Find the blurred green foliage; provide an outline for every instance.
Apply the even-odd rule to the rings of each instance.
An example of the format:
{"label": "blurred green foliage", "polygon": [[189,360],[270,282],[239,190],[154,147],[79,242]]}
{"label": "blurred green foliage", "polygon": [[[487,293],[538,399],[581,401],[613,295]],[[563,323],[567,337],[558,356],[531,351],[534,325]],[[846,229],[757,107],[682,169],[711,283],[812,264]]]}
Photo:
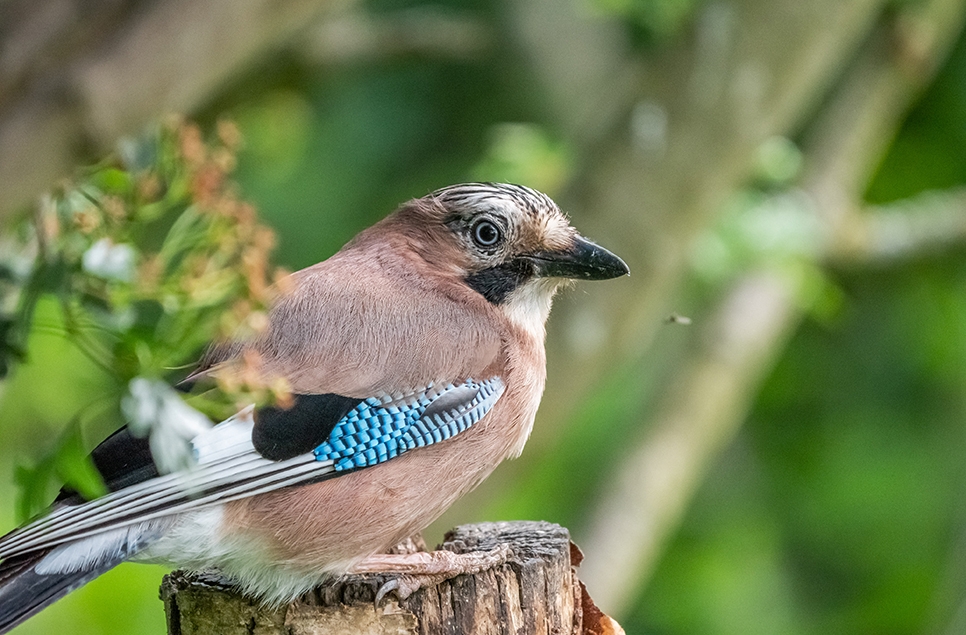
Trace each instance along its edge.
{"label": "blurred green foliage", "polygon": [[[116,414],[128,383],[135,378],[179,380],[208,343],[256,331],[265,324],[264,308],[269,298],[268,253],[275,241],[272,231],[258,224],[252,206],[238,199],[226,176],[234,169],[239,136],[234,124],[219,122],[217,143],[206,146],[197,127],[171,120],[142,141],[122,144],[118,158],[83,171],[77,179],[45,198],[34,215],[10,233],[22,241],[7,254],[11,273],[21,269],[23,276],[9,275],[6,291],[15,307],[6,317],[5,368],[34,355],[32,332],[48,331],[62,336],[116,387],[70,413],[70,422],[31,467],[19,465],[15,476],[21,492],[17,514],[22,521],[49,506],[51,490],[63,484],[90,498],[107,491],[87,457],[90,447],[85,444],[82,431],[85,419],[103,419],[105,410]],[[235,411],[240,396],[211,391],[193,399],[193,404],[221,419]],[[120,418],[113,414],[105,417],[115,425]],[[94,423],[98,436],[106,430]]]}
{"label": "blurred green foliage", "polygon": [[20,491],[16,510],[18,520],[25,521],[49,506],[51,499],[50,490],[62,484],[70,487],[89,500],[107,493],[99,473],[87,459],[90,449],[85,446],[82,438],[79,419],[74,419],[67,426],[46,456],[42,457],[33,467],[19,465],[15,472],[15,482]]}
{"label": "blurred green foliage", "polygon": [[627,632],[777,633],[910,633],[949,621],[966,591],[957,581],[966,488],[966,440],[961,419],[966,405],[966,299],[966,252],[909,264],[900,271],[840,272],[837,277],[847,302],[836,324],[805,323],[763,389],[751,418],[733,448],[717,462],[633,618]]}
{"label": "blurred green foliage", "polygon": [[[835,309],[805,323],[762,389],[750,420],[731,449],[717,461],[632,616],[622,622],[628,633],[902,634],[928,632],[963,632],[966,504],[966,252],[962,249],[884,268],[834,271]],[[955,140],[966,138],[966,38],[959,43],[938,80],[912,112],[869,189],[868,198],[877,203],[966,182],[966,157]]]}
{"label": "blurred green foliage", "polygon": [[[812,279],[808,318],[762,389],[749,422],[731,448],[717,462],[633,611],[618,617],[629,633],[912,634],[950,625],[966,593],[962,575],[966,449],[966,254],[960,251],[869,270],[799,268],[817,238],[802,199],[786,188],[800,171],[801,156],[787,138],[763,145],[756,177],[728,205],[718,225],[693,253],[694,275],[683,309],[700,311],[728,279],[764,261]],[[521,74],[522,63],[504,48],[469,62],[414,56],[315,68],[293,58],[275,59],[240,80],[200,116],[210,129],[225,112],[236,120],[245,140],[235,173],[243,195],[278,233],[277,261],[293,270],[321,260],[402,201],[445,184],[474,179],[523,181],[555,194],[580,161],[540,106],[540,88]],[[10,340],[31,354],[6,382],[0,408],[4,413],[0,442],[0,521],[5,529],[14,525],[14,463],[57,464],[40,458],[91,447],[121,421],[116,405],[125,386],[64,335],[68,328],[60,302],[46,294],[38,299],[30,341]],[[670,326],[659,338],[652,359],[640,367],[615,369],[573,417],[573,426],[550,453],[520,459],[535,464],[498,502],[478,513],[487,518],[541,518],[569,525],[578,538],[600,487],[640,426],[642,396],[660,394],[672,362],[686,354],[686,332]],[[886,202],[927,190],[966,182],[966,46],[962,40],[935,85],[911,114],[868,192],[869,202]],[[161,569],[126,564],[20,627],[16,633],[161,633],[165,629],[156,591]],[[649,44],[660,47],[689,25],[697,0],[589,0],[589,9],[620,17]],[[196,353],[203,335],[190,332],[191,345],[174,352],[155,348],[140,356],[136,343],[110,348],[135,360],[128,375],[150,372],[169,378]],[[45,467],[52,478],[37,480],[35,501],[52,496],[55,480],[84,481]],[[170,219],[131,239],[157,245],[175,223]],[[104,172],[99,188],[129,187],[121,174]],[[385,12],[415,4],[385,0],[370,7]],[[151,154],[131,145],[131,166]],[[482,0],[472,6],[490,18],[495,6]]]}
{"label": "blurred green foliage", "polygon": [[886,202],[910,196],[923,190],[949,187],[966,182],[966,160],[961,149],[966,146],[966,125],[963,115],[966,111],[966,41],[960,39],[947,64],[923,101],[908,116],[902,132],[895,141],[892,151],[887,155],[867,194],[868,199],[874,203]]}
{"label": "blurred green foliage", "polygon": [[593,6],[600,11],[623,18],[640,41],[650,44],[664,43],[679,33],[687,24],[698,6],[702,4],[701,0],[591,0]]}

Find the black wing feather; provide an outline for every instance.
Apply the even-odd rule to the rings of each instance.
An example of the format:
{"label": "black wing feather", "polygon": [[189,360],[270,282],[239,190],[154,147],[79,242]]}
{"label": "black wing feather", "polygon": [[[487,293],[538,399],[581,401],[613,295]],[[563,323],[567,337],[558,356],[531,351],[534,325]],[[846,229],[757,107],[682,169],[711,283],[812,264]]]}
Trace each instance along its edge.
{"label": "black wing feather", "polygon": [[311,451],[326,441],[339,421],[363,400],[334,394],[320,394],[318,395],[296,395],[292,407],[286,409],[275,407],[267,407],[256,410],[252,442],[256,451],[265,458],[276,461],[286,460]]}
{"label": "black wing feather", "polygon": [[[89,456],[109,491],[117,491],[124,488],[159,476],[159,472],[151,453],[148,439],[134,436],[126,426],[115,432],[97,446]],[[84,502],[83,498],[71,488],[63,487],[55,502],[73,504]]]}
{"label": "black wing feather", "polygon": [[49,549],[8,559],[0,563],[0,634],[5,633],[63,597],[118,565],[131,554],[120,553],[113,557],[100,562],[94,567],[63,573],[40,574],[33,568],[51,552]]}

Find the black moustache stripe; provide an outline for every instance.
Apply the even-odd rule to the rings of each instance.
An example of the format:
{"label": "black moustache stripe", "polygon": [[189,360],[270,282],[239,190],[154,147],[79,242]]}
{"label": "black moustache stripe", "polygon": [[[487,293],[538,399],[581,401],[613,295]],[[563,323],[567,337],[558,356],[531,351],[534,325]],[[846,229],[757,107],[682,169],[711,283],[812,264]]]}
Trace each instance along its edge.
{"label": "black moustache stripe", "polygon": [[498,265],[471,274],[465,278],[466,284],[482,295],[491,303],[497,305],[502,304],[511,293],[522,284],[533,278],[535,274],[533,264],[525,259],[512,259]]}

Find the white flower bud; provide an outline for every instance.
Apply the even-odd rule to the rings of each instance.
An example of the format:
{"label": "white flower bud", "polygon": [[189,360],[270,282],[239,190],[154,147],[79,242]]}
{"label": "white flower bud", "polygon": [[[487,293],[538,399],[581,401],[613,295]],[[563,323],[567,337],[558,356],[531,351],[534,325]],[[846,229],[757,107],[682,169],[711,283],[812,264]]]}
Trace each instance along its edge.
{"label": "white flower bud", "polygon": [[88,273],[103,279],[130,282],[134,277],[136,252],[132,246],[127,244],[114,244],[107,238],[102,238],[85,251],[82,257],[82,268]]}
{"label": "white flower bud", "polygon": [[212,424],[207,417],[184,402],[174,389],[163,381],[137,377],[129,383],[128,394],[122,399],[121,406],[131,431],[136,436],[148,436],[153,459],[162,474],[190,468],[195,462],[192,439],[211,428]]}

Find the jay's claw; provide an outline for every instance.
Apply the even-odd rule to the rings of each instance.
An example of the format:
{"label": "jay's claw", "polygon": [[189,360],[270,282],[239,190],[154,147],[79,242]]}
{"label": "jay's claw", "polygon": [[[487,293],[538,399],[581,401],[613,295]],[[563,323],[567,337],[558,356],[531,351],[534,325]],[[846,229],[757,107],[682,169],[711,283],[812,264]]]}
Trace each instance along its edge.
{"label": "jay's claw", "polygon": [[376,594],[374,602],[376,608],[378,609],[382,601],[388,593],[395,591],[399,588],[399,578],[392,578],[384,583],[379,589]]}

